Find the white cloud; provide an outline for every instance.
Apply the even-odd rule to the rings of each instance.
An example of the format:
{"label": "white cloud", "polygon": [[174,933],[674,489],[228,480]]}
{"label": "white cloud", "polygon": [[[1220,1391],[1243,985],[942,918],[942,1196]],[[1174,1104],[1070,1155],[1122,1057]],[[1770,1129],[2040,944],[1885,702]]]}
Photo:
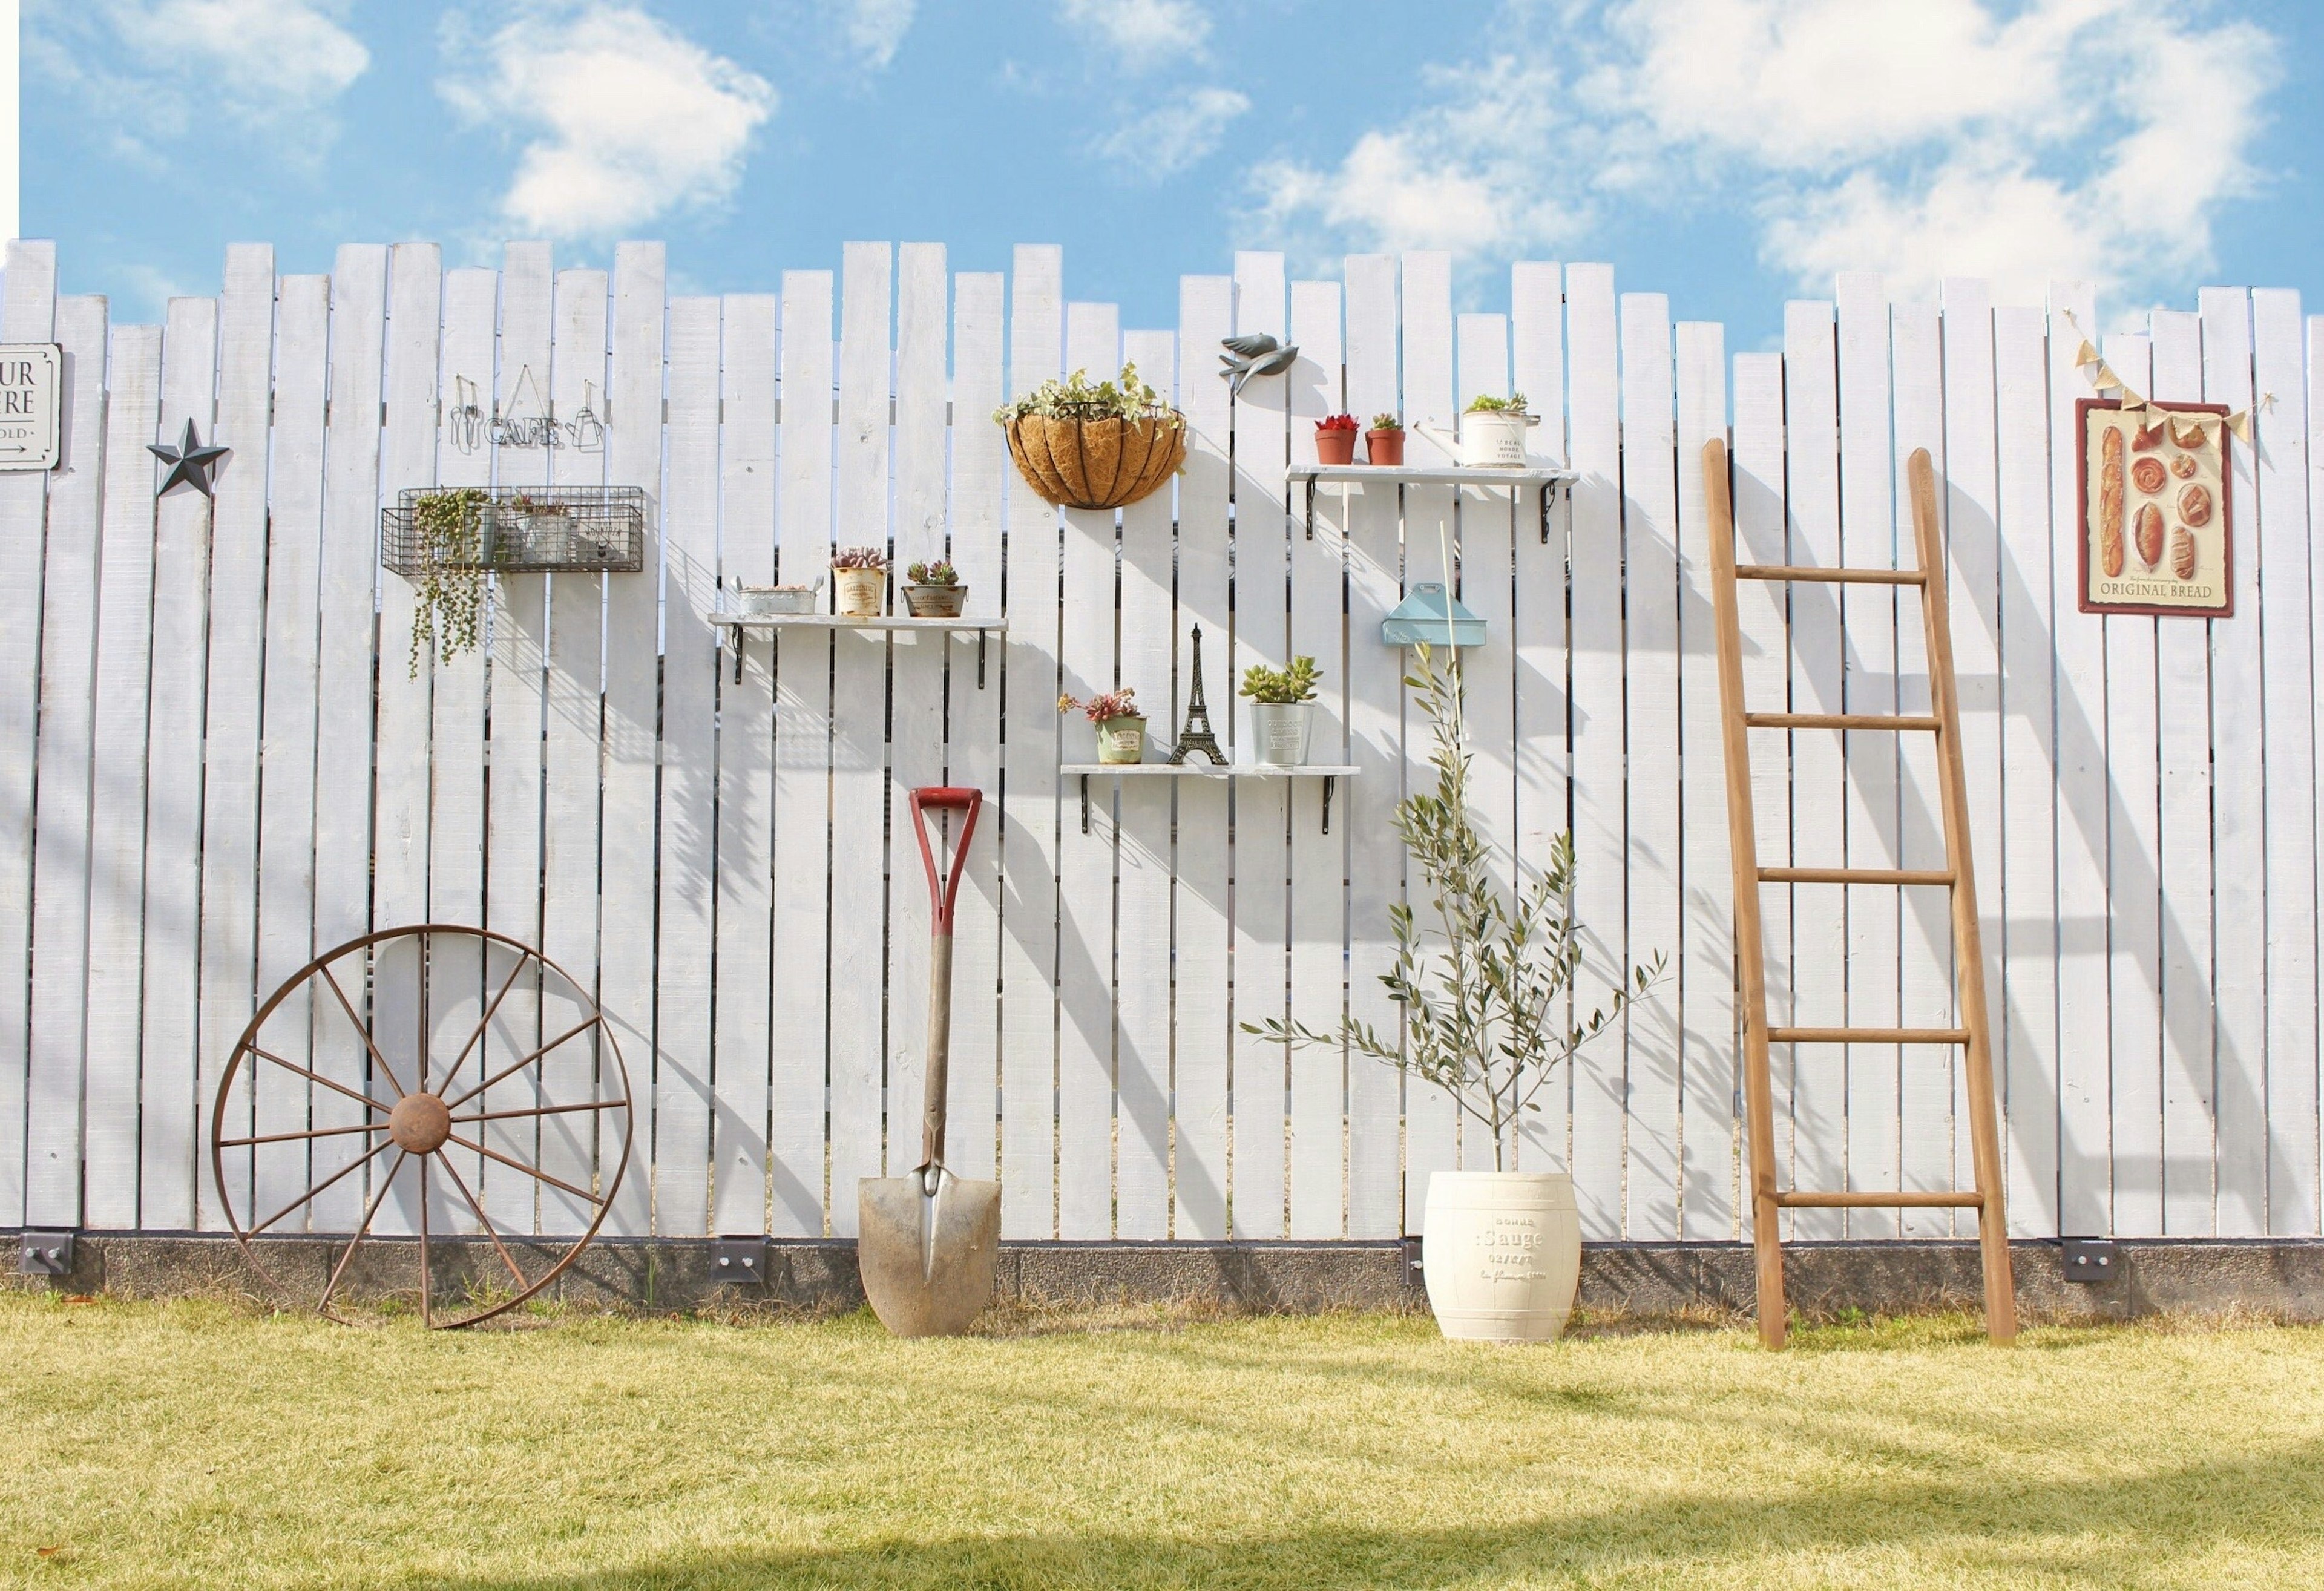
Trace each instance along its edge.
{"label": "white cloud", "polygon": [[755,130],[773,113],[777,97],[768,82],[724,58],[713,54],[635,7],[596,4],[523,14],[484,40],[476,70],[438,82],[446,99],[475,122],[501,122],[536,133],[523,148],[502,207],[510,221],[527,231],[553,237],[610,236],[685,205],[715,203],[732,194]]}
{"label": "white cloud", "polygon": [[1200,59],[1211,27],[1211,18],[1191,0],[1060,0],[1059,12],[1065,23],[1090,36],[1113,53],[1123,67],[1134,71],[1147,70],[1184,59]]}
{"label": "white cloud", "polygon": [[1249,97],[1239,91],[1218,87],[1198,87],[1166,99],[1142,119],[1124,124],[1102,143],[1102,149],[1120,170],[1154,179],[1175,175],[1203,161],[1217,149],[1228,126],[1251,108]]}
{"label": "white cloud", "polygon": [[870,66],[876,69],[886,68],[892,60],[914,19],[918,0],[850,0],[844,10],[844,32],[849,46]]}

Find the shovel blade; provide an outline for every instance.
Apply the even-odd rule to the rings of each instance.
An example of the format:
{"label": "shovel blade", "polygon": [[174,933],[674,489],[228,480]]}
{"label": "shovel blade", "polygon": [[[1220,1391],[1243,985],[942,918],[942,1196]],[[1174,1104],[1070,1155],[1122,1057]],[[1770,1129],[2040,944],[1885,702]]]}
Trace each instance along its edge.
{"label": "shovel blade", "polygon": [[945,1172],[934,1198],[924,1193],[918,1174],[859,1181],[859,1266],[864,1291],[879,1320],[893,1335],[907,1338],[962,1334],[992,1297],[1001,1223],[999,1182],[960,1180]]}

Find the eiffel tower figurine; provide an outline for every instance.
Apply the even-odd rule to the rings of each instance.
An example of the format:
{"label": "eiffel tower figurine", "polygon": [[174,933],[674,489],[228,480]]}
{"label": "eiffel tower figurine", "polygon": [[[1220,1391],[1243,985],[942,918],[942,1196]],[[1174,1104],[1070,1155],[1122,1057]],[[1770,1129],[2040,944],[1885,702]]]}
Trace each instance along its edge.
{"label": "eiffel tower figurine", "polygon": [[1226,766],[1227,760],[1215,738],[1207,713],[1203,685],[1201,654],[1201,628],[1194,626],[1190,694],[1185,726],[1167,761],[1173,765],[1184,765],[1190,752],[1201,752],[1213,766]]}

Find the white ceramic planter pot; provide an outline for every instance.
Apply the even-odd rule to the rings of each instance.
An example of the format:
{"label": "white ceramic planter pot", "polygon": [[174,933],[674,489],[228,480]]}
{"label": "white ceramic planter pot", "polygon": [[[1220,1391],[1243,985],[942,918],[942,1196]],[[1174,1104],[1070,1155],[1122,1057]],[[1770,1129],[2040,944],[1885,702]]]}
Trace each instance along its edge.
{"label": "white ceramic planter pot", "polygon": [[838,614],[851,617],[877,617],[881,615],[886,576],[884,569],[843,568],[833,570]]}
{"label": "white ceramic planter pot", "polygon": [[1430,1178],[1424,1219],[1423,1265],[1426,1292],[1440,1329],[1447,1338],[1496,1341],[1544,1341],[1556,1339],[1567,1323],[1577,1287],[1581,1250],[1578,1217],[1570,1176],[1564,1173],[1435,1172]]}
{"label": "white ceramic planter pot", "polygon": [[1526,431],[1529,426],[1538,423],[1537,417],[1500,411],[1466,412],[1461,417],[1459,458],[1464,467],[1521,468],[1526,467]]}
{"label": "white ceramic planter pot", "polygon": [[1251,711],[1258,760],[1271,766],[1302,766],[1307,761],[1314,707],[1314,703],[1281,704],[1253,702]]}
{"label": "white ceramic planter pot", "polygon": [[1145,718],[1123,716],[1109,719],[1097,725],[1098,761],[1105,765],[1134,765],[1142,763],[1147,722]]}

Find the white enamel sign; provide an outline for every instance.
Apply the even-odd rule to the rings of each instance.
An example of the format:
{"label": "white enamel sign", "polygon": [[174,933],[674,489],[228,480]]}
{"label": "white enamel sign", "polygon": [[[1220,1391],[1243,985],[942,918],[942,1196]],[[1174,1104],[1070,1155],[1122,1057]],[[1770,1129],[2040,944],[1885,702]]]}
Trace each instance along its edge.
{"label": "white enamel sign", "polygon": [[51,344],[0,345],[0,471],[50,471],[59,464],[61,367],[60,347]]}

